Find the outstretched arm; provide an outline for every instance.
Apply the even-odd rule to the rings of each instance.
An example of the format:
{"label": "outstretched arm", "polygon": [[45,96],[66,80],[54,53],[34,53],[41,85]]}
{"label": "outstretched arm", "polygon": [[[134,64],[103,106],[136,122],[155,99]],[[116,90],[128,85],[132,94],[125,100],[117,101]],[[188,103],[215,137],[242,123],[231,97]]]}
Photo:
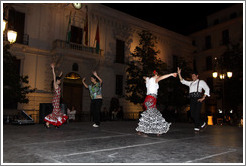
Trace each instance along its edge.
{"label": "outstretched arm", "polygon": [[103,81],[102,80],[97,74],[95,70],[93,73],[93,74],[97,79],[98,77],[98,79],[100,82],[101,85]]}
{"label": "outstretched arm", "polygon": [[176,77],[177,75],[177,73],[171,73],[169,74],[168,74],[161,76],[156,79],[156,83],[171,76]]}
{"label": "outstretched arm", "polygon": [[86,89],[87,87],[88,89],[88,86],[85,82],[85,76],[82,80],[82,82]]}
{"label": "outstretched arm", "polygon": [[55,68],[55,66],[53,62],[51,65],[53,76],[54,84],[54,88],[57,89],[58,87],[56,80],[56,76],[54,68]]}

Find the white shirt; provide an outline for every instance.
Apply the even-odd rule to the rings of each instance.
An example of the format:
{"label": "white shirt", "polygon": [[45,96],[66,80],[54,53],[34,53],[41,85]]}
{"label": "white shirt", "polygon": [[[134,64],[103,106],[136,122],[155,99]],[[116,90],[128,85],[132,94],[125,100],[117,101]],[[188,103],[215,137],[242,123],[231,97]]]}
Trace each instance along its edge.
{"label": "white shirt", "polygon": [[152,94],[158,95],[157,94],[159,87],[159,85],[160,84],[156,83],[156,78],[152,77],[151,78],[147,77],[146,80],[147,95]]}
{"label": "white shirt", "polygon": [[189,89],[189,93],[196,92],[197,92],[197,85],[199,80],[199,83],[198,92],[202,92],[202,90],[203,88],[205,92],[204,94],[208,96],[210,96],[210,89],[206,83],[205,81],[197,79],[196,81],[187,81],[183,79],[181,82],[183,84],[190,87]]}

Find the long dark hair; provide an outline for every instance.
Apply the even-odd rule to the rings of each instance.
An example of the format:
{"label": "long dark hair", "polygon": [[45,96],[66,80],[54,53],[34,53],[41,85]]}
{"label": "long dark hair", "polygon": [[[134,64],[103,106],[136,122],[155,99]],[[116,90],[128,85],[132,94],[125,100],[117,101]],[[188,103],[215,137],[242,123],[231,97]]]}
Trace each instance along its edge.
{"label": "long dark hair", "polygon": [[[51,91],[55,90],[54,89],[54,80],[52,80],[51,85]],[[58,76],[56,76],[56,81],[59,80],[63,79],[62,78]]]}

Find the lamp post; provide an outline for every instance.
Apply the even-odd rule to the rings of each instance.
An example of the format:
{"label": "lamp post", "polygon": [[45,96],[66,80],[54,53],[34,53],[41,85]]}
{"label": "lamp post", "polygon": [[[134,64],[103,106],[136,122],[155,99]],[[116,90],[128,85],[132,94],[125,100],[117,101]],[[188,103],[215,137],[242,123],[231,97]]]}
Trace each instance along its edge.
{"label": "lamp post", "polygon": [[8,40],[10,43],[11,44],[12,44],[16,41],[17,37],[17,32],[12,29],[8,28],[7,24],[8,22],[6,18],[5,18],[7,14],[6,14],[8,11],[9,6],[5,6],[4,9],[4,16],[5,16],[3,20],[2,21],[2,30],[4,34],[7,29],[7,36]]}
{"label": "lamp post", "polygon": [[[225,79],[228,78],[230,78],[228,79],[232,78],[233,73],[230,71],[226,71],[226,68],[225,70],[222,64],[219,65],[223,67],[220,67],[220,70],[216,71],[215,69],[214,72],[212,74],[213,78],[216,79],[218,78],[219,79],[223,82],[222,85],[222,110],[226,111],[225,110]],[[217,58],[215,58],[216,63],[215,66],[216,66],[215,68],[217,69],[219,64],[218,63]],[[223,63],[223,62],[224,61],[220,62]]]}

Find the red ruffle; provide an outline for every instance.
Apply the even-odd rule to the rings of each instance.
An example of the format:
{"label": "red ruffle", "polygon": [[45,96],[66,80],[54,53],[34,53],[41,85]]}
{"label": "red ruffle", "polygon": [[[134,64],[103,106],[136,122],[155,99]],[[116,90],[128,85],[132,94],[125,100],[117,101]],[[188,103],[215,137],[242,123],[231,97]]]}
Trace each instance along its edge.
{"label": "red ruffle", "polygon": [[64,123],[65,123],[68,118],[68,116],[64,115],[63,117],[62,115],[62,120],[60,121],[57,120],[57,122],[50,121],[46,119],[43,120],[50,123],[48,124],[51,124],[55,126],[60,126]]}
{"label": "red ruffle", "polygon": [[151,105],[150,104],[149,108],[155,108],[156,106],[156,102],[157,102],[156,98],[150,95],[147,95],[143,104],[146,110],[147,110],[146,102],[150,103]]}

